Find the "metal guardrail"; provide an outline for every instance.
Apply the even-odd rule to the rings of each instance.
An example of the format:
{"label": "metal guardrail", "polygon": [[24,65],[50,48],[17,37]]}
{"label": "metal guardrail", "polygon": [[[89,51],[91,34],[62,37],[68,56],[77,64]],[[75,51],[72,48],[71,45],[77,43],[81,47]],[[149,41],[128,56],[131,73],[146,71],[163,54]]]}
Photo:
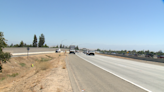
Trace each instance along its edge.
{"label": "metal guardrail", "polygon": [[158,59],[146,57],[130,56],[126,55],[112,54],[106,53],[102,53],[100,54],[105,54],[109,55],[118,56],[130,58],[136,59],[149,61],[158,62],[164,63],[164,59]]}

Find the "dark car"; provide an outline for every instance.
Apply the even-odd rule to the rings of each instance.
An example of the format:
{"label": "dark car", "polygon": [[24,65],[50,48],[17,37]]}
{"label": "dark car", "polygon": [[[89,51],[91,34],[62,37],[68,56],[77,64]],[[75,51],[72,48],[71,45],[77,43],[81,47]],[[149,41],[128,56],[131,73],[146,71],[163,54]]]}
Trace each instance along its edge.
{"label": "dark car", "polygon": [[138,57],[138,54],[134,54],[134,56]]}
{"label": "dark car", "polygon": [[155,55],[151,54],[146,54],[145,57],[153,57]]}
{"label": "dark car", "polygon": [[164,58],[164,55],[158,55],[157,58]]}

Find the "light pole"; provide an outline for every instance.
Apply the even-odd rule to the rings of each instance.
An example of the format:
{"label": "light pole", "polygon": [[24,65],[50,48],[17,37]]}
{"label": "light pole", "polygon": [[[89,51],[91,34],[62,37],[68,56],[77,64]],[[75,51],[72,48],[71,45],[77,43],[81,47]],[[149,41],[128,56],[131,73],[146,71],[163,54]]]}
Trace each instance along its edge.
{"label": "light pole", "polygon": [[73,43],[77,43],[75,42],[74,42],[69,45],[72,45]]}
{"label": "light pole", "polygon": [[[61,46],[63,42],[64,41],[68,39],[66,39],[65,39],[61,41]],[[60,46],[59,47],[60,49]]]}

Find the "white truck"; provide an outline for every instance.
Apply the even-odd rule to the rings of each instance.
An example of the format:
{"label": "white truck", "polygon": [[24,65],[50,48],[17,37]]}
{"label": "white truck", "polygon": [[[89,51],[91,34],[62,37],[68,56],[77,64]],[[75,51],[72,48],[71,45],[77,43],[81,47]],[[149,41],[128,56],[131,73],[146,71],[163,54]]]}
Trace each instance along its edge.
{"label": "white truck", "polygon": [[75,49],[75,45],[70,45],[69,51],[70,55],[71,53],[75,54],[76,50]]}

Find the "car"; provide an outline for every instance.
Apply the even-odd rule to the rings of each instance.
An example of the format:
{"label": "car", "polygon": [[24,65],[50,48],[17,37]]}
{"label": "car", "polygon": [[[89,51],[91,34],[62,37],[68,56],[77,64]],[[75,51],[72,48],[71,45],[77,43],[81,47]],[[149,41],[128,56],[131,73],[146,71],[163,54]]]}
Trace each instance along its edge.
{"label": "car", "polygon": [[79,53],[79,50],[74,51],[77,53]]}
{"label": "car", "polygon": [[60,53],[61,51],[60,47],[59,49],[56,49],[56,53]]}
{"label": "car", "polygon": [[83,53],[86,54],[88,53],[88,50],[84,50]]}
{"label": "car", "polygon": [[95,55],[95,51],[89,50],[87,54],[88,55]]}
{"label": "car", "polygon": [[146,54],[145,57],[153,57],[155,55],[151,54]]}
{"label": "car", "polygon": [[134,54],[134,56],[138,57],[138,54]]}
{"label": "car", "polygon": [[115,54],[113,55],[117,54],[114,52],[110,54]]}
{"label": "car", "polygon": [[164,58],[164,55],[157,55],[157,58]]}

